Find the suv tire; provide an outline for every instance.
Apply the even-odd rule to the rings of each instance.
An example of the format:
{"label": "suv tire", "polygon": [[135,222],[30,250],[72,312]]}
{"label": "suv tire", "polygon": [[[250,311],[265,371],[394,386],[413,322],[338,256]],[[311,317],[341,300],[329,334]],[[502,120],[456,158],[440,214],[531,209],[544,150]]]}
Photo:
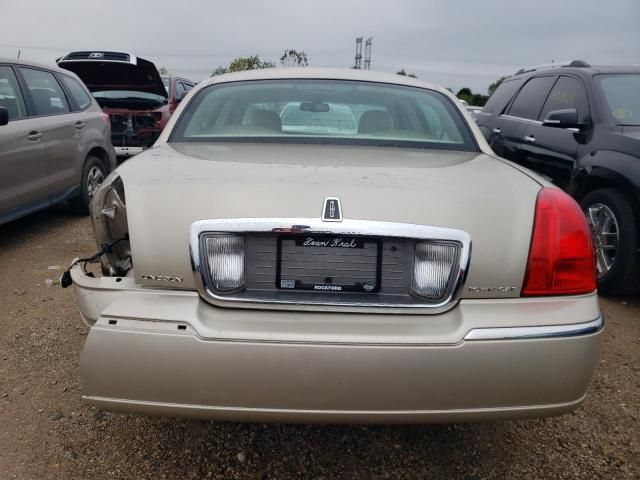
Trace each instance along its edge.
{"label": "suv tire", "polygon": [[640,255],[637,251],[639,243],[639,231],[634,212],[630,203],[624,195],[612,188],[602,188],[588,193],[582,200],[580,204],[592,229],[598,262],[598,286],[599,292],[605,295],[629,295],[640,291]]}
{"label": "suv tire", "polygon": [[93,156],[89,156],[85,162],[82,173],[81,182],[81,191],[79,196],[69,200],[72,210],[78,214],[87,215],[89,212],[89,204],[98,187],[104,180],[107,175],[104,165],[98,157]]}

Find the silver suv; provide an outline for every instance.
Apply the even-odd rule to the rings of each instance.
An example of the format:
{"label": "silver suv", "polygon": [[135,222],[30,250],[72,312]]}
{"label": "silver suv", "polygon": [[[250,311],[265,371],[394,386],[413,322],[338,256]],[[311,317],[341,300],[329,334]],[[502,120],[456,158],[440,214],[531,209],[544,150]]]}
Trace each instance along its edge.
{"label": "silver suv", "polygon": [[67,199],[77,213],[87,213],[89,203],[96,189],[109,172],[116,167],[115,153],[110,141],[110,126],[108,118],[76,75],[68,71],[27,62],[0,59],[0,225]]}

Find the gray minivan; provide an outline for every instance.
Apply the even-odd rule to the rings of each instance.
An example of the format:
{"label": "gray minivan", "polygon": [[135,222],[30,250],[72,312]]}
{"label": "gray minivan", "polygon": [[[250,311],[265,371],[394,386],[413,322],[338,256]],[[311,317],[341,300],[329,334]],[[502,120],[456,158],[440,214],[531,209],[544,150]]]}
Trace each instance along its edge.
{"label": "gray minivan", "polygon": [[110,121],[77,76],[69,71],[19,60],[0,59],[0,225],[67,199],[74,210],[80,213],[87,213],[89,203],[96,189],[109,172],[116,167],[115,153],[110,141]]}

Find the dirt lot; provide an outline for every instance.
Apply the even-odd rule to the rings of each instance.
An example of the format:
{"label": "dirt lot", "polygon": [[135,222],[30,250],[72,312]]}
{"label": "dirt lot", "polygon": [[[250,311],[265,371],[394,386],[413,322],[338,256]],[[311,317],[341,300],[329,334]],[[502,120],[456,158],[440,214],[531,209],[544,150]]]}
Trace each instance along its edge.
{"label": "dirt lot", "polygon": [[314,426],[239,424],[136,417],[100,412],[82,404],[77,360],[88,329],[79,320],[72,290],[48,285],[47,279],[57,279],[61,271],[49,267],[65,266],[71,258],[94,251],[88,218],[73,217],[64,206],[0,227],[0,479],[205,478],[444,478],[448,479],[519,478],[590,478],[607,479],[640,478],[640,298],[601,301],[607,322],[603,357],[585,404],[573,414],[554,419],[470,425],[427,426]]}

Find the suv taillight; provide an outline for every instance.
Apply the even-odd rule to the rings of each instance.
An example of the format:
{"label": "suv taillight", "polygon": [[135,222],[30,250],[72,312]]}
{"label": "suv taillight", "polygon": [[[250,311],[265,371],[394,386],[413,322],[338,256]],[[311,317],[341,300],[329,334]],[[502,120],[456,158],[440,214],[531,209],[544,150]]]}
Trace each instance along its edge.
{"label": "suv taillight", "polygon": [[110,126],[110,118],[108,114],[104,113],[102,113],[101,115],[102,121],[106,124],[104,125]]}
{"label": "suv taillight", "polygon": [[577,203],[568,195],[556,188],[546,188],[540,191],[537,198],[532,236],[527,266],[521,296],[565,295],[590,293],[596,289],[596,279],[595,258],[590,229],[583,213]]}

